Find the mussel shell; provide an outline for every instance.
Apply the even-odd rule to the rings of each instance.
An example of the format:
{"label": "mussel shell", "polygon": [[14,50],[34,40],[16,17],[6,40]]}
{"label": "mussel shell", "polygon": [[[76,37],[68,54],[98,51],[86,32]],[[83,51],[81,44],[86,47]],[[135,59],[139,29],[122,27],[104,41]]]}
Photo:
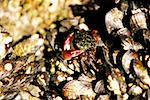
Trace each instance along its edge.
{"label": "mussel shell", "polygon": [[97,82],[95,86],[94,91],[99,94],[107,92],[105,90],[104,84],[104,81],[102,80],[101,80]]}
{"label": "mussel shell", "polygon": [[129,74],[130,72],[130,65],[132,60],[138,58],[138,55],[135,53],[129,50],[123,55],[122,60],[122,65],[126,73]]}
{"label": "mussel shell", "polygon": [[75,99],[82,95],[82,96],[86,96],[90,98],[94,98],[95,96],[96,95],[92,89],[92,87],[91,83],[84,81],[83,81],[74,80],[70,81],[66,84],[65,85],[63,88],[63,92],[64,96],[68,99]]}

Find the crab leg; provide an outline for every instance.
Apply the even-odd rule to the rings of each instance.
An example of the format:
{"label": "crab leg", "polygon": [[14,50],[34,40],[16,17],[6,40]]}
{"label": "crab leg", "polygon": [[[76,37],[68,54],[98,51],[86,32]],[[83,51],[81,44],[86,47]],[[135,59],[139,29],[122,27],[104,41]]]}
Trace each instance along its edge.
{"label": "crab leg", "polygon": [[63,50],[71,50],[71,46],[74,36],[73,37],[74,33],[71,33],[67,38],[64,43]]}
{"label": "crab leg", "polygon": [[69,50],[67,51],[63,51],[63,58],[66,60],[70,60],[70,59],[79,55],[85,51],[83,50]]}

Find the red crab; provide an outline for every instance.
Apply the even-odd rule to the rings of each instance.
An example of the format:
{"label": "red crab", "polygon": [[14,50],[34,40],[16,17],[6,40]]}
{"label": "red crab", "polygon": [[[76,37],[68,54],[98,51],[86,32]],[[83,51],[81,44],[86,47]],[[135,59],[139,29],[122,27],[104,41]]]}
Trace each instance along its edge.
{"label": "red crab", "polygon": [[96,30],[90,31],[81,30],[74,32],[70,34],[69,35],[65,41],[63,47],[63,57],[65,60],[69,60],[74,57],[78,56],[82,53],[91,48],[95,48],[101,39],[99,35],[98,36],[98,31]]}

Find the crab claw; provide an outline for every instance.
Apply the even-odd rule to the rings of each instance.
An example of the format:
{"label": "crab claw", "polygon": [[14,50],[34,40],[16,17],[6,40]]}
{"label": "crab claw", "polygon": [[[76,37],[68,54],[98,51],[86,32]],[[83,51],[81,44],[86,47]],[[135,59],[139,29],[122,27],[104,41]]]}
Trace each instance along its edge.
{"label": "crab claw", "polygon": [[67,51],[63,51],[63,58],[66,60],[70,60],[70,59],[79,55],[85,51],[83,50],[69,50]]}
{"label": "crab claw", "polygon": [[74,33],[71,33],[67,38],[64,43],[63,49],[64,51],[67,50],[71,50],[71,47],[74,36],[73,37]]}

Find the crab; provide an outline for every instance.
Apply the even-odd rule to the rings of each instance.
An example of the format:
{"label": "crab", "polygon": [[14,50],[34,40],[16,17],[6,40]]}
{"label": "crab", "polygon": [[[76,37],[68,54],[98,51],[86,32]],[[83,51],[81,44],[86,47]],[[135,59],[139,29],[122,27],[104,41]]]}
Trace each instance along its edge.
{"label": "crab", "polygon": [[98,32],[97,30],[87,31],[83,30],[80,30],[76,31],[68,35],[67,39],[64,41],[63,50],[63,57],[65,60],[69,60],[73,58],[74,57],[78,56],[84,52],[91,49],[92,48],[96,48],[97,45],[100,44],[100,39],[101,41],[100,35],[99,37]]}

